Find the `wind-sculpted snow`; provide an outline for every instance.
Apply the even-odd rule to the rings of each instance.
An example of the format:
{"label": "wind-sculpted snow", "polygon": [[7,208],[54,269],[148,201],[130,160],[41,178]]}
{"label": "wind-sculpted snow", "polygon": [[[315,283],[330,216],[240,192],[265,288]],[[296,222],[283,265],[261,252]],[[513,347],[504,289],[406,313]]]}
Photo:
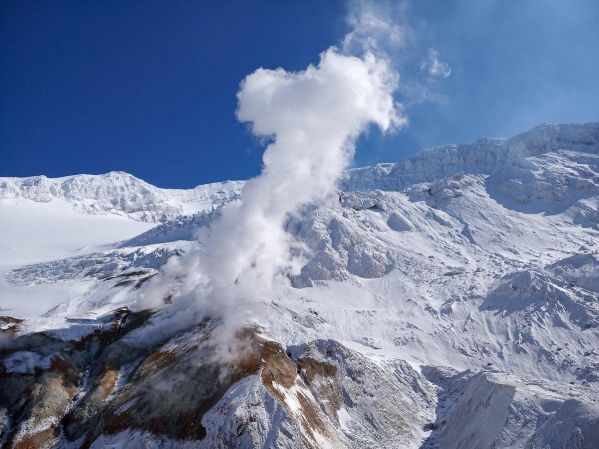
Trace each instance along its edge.
{"label": "wind-sculpted snow", "polygon": [[522,313],[525,319],[531,323],[549,328],[562,326],[567,328],[571,325],[577,326],[582,330],[599,328],[599,295],[595,292],[580,288],[567,282],[527,270],[517,272],[504,277],[490,293],[480,307],[485,310],[495,310],[506,316],[515,313]]}
{"label": "wind-sculpted snow", "polygon": [[[244,448],[377,447],[498,449],[503,448],[562,449],[599,447],[599,255],[598,124],[579,125],[545,125],[511,139],[495,139],[425,151],[408,162],[347,171],[338,190],[285,216],[281,230],[300,245],[306,258],[301,271],[284,284],[250,297],[253,325],[238,330],[247,349],[219,359],[221,318],[203,315],[175,294],[186,279],[171,278],[150,311],[145,298],[165,263],[179,263],[181,254],[201,250],[206,229],[218,222],[226,194],[196,213],[177,214],[134,238],[81,250],[73,257],[6,268],[1,273],[0,293],[11,302],[49,300],[41,315],[24,319],[0,316],[0,439],[6,447],[86,447]],[[190,325],[172,327],[173,319]]]}
{"label": "wind-sculpted snow", "polygon": [[599,257],[595,254],[575,254],[575,255],[562,259],[546,267],[547,270],[554,275],[566,281],[570,286],[577,286],[599,293]]}
{"label": "wind-sculpted snow", "polygon": [[572,399],[572,396],[585,396],[576,387],[563,385],[557,386],[530,379],[517,379],[512,376],[490,372],[473,373],[469,372],[457,374],[425,367],[424,374],[441,387],[436,421],[431,434],[422,445],[422,449],[442,448],[447,449],[514,448],[546,449],[593,448],[598,440],[599,411],[593,398]]}

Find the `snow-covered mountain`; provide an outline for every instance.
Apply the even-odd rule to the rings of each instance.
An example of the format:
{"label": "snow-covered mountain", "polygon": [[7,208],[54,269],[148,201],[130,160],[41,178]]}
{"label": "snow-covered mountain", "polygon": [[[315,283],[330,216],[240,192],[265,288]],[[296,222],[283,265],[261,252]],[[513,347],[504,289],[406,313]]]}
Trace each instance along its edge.
{"label": "snow-covered mountain", "polygon": [[405,162],[348,170],[337,194],[289,219],[285,229],[310,248],[310,257],[288,286],[256,301],[252,312],[256,323],[238,331],[248,349],[235,357],[215,358],[217,320],[198,321],[174,333],[157,325],[172,315],[172,307],[140,308],[148,285],[167,260],[197,247],[197,229],[211,224],[221,205],[238,197],[243,182],[218,183],[189,190],[162,190],[124,173],[53,178],[0,178],[0,289],[1,324],[0,359],[0,441],[6,448],[214,447],[489,448],[599,448],[599,122],[580,125],[542,125],[519,136],[425,150]]}
{"label": "snow-covered mountain", "polygon": [[74,210],[83,214],[98,215],[112,214],[125,216],[134,220],[154,223],[168,220],[181,215],[212,209],[236,197],[243,183],[234,181],[228,181],[204,185],[189,190],[175,189],[160,189],[124,172],[111,172],[103,175],[78,175],[52,179],[44,176],[37,176],[25,178],[0,178],[0,199],[25,199],[40,203],[64,202]]}

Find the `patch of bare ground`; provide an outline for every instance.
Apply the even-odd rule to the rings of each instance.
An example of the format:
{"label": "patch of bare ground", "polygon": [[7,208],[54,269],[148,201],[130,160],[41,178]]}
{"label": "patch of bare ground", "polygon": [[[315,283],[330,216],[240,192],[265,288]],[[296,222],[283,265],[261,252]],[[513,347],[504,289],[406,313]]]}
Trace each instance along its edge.
{"label": "patch of bare ground", "polygon": [[[247,349],[235,360],[223,361],[216,360],[214,342],[210,340],[210,331],[199,326],[196,337],[192,334],[174,350],[167,350],[160,347],[147,353],[117,391],[112,390],[109,401],[98,407],[90,407],[90,403],[98,404],[99,392],[110,388],[110,381],[106,382],[107,372],[100,376],[94,388],[66,420],[65,433],[70,440],[84,437],[82,448],[88,448],[100,434],[115,434],[127,429],[137,429],[181,441],[201,440],[207,435],[201,419],[224,395],[233,384],[250,375],[257,373],[261,365],[263,344],[253,330],[244,330],[238,337],[245,342],[242,346]],[[86,413],[81,412],[87,406]]]}
{"label": "patch of bare ground", "polygon": [[[267,390],[286,410],[289,416],[298,422],[303,433],[309,441],[316,444],[323,439],[335,442],[336,438],[318,404],[313,398],[309,389],[298,373],[302,368],[294,363],[278,343],[270,342],[265,342],[263,354],[263,365],[261,373],[261,380]],[[304,362],[304,367],[308,368],[312,380],[321,373],[327,373],[334,372],[335,366],[325,366],[313,359]],[[298,403],[300,409],[299,414],[293,403]]]}
{"label": "patch of bare ground", "polygon": [[19,432],[21,426],[26,425],[34,429],[47,422],[60,422],[67,410],[78,388],[79,374],[70,363],[58,355],[53,360],[49,369],[41,374],[37,379],[33,376],[26,376],[23,395],[15,408],[13,407],[14,417],[21,417],[19,425],[14,427],[7,437],[4,447],[18,449],[38,449],[49,447],[58,435],[58,430],[52,426],[43,429],[34,433]]}
{"label": "patch of bare ground", "polygon": [[306,384],[318,399],[325,414],[334,420],[335,424],[339,424],[337,411],[340,409],[343,403],[343,391],[336,377],[337,373],[337,367],[333,364],[313,358],[309,356],[301,357],[297,362],[298,372]]}
{"label": "patch of bare ground", "polygon": [[13,449],[41,449],[50,448],[57,438],[59,434],[58,429],[51,427],[44,430],[33,434],[27,435],[17,442],[11,446],[5,446]]}
{"label": "patch of bare ground", "polygon": [[[3,448],[46,448],[59,432],[52,427],[44,429],[45,423],[61,423],[82,386],[83,373],[95,370],[98,363],[102,363],[102,352],[126,333],[146,322],[150,315],[150,311],[145,311],[134,313],[125,308],[117,310],[103,320],[109,324],[78,341],[62,341],[44,333],[12,335],[7,345],[0,350],[0,360],[18,351],[31,351],[43,356],[51,357],[51,362],[48,368],[35,367],[31,372],[20,373],[8,372],[0,362],[0,408],[5,409],[10,420],[0,436],[4,442]],[[105,398],[113,389],[119,372],[112,369],[104,372],[92,390],[98,397]],[[40,424],[43,429],[35,432],[19,431],[24,428],[40,429]],[[4,322],[19,324],[20,320],[5,319]]]}
{"label": "patch of bare ground", "polygon": [[5,335],[11,337],[15,336],[19,329],[19,325],[23,320],[16,318],[8,316],[0,316],[0,335],[4,334]]}
{"label": "patch of bare ground", "polygon": [[[11,429],[12,437],[17,434],[20,424],[50,418],[62,428],[61,437],[69,441],[81,440],[81,449],[89,448],[101,434],[116,434],[127,429],[137,429],[178,441],[198,441],[206,437],[207,432],[202,423],[203,416],[222,398],[232,385],[251,375],[257,375],[266,389],[298,425],[310,447],[323,439],[336,440],[325,410],[313,397],[312,392],[327,398],[328,403],[337,405],[336,393],[332,380],[336,373],[336,366],[307,356],[297,362],[289,358],[281,344],[263,339],[256,328],[244,329],[237,334],[242,350],[233,358],[220,359],[211,332],[214,327],[205,323],[191,329],[174,345],[164,344],[151,349],[130,347],[121,337],[147,321],[151,314],[148,310],[135,313],[119,308],[110,318],[111,324],[77,342],[57,342],[44,335],[34,341],[58,348],[67,355],[54,357],[50,370],[31,375],[13,376],[12,383],[21,382],[20,391],[7,409],[17,417]],[[56,436],[54,428],[33,434],[27,434],[7,447],[40,449]],[[30,344],[20,343],[21,348]]]}

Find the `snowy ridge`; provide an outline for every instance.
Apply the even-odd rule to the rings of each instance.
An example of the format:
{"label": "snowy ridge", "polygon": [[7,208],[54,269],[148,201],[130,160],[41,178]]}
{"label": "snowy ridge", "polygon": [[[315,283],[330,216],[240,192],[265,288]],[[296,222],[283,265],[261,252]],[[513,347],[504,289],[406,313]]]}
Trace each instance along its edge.
{"label": "snowy ridge", "polygon": [[[414,184],[461,174],[493,174],[497,168],[517,167],[519,160],[565,149],[581,153],[592,153],[586,157],[592,157],[598,153],[599,135],[599,123],[590,123],[582,125],[574,124],[562,125],[546,124],[509,139],[483,139],[470,143],[458,145],[450,145],[424,150],[404,162],[347,170],[340,184],[341,189],[345,191],[378,189],[383,190],[402,190]],[[89,214],[121,214],[138,221],[163,222],[181,215],[210,210],[238,197],[244,181],[227,181],[197,186],[192,189],[160,189],[125,172],[111,172],[100,175],[76,175],[57,178],[48,178],[42,175],[24,178],[0,178],[0,199],[26,199],[41,203],[50,203],[55,200],[65,200],[78,212]]]}
{"label": "snowy ridge", "polygon": [[44,176],[37,176],[25,178],[0,178],[0,199],[26,199],[41,203],[50,203],[56,200],[64,200],[76,211],[87,214],[113,214],[124,215],[135,220],[149,222],[161,222],[182,214],[187,214],[210,209],[236,198],[243,183],[232,181],[228,181],[198,186],[193,189],[160,189],[125,172],[112,172],[101,175],[77,175],[58,178],[48,178]]}
{"label": "snowy ridge", "polygon": [[413,184],[432,181],[436,179],[462,174],[490,174],[498,167],[509,165],[520,159],[565,149],[597,154],[599,142],[599,123],[588,123],[586,124],[542,124],[529,131],[508,139],[483,139],[465,144],[444,146],[436,148],[423,150],[413,157],[403,162],[379,164],[373,166],[349,170],[342,181],[341,186],[343,190],[367,190],[371,189],[390,190],[402,190]]}

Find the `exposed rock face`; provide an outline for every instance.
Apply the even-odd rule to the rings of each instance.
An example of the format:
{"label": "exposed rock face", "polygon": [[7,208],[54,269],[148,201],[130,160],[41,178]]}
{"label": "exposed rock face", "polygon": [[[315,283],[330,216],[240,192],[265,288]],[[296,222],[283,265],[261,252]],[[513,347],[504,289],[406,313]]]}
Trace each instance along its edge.
{"label": "exposed rock face", "polygon": [[[149,315],[121,310],[111,318],[111,326],[77,342],[60,341],[39,333],[18,338],[10,350],[3,350],[3,357],[34,346],[52,358],[50,365],[33,367],[30,372],[2,372],[0,403],[7,417],[2,430],[3,448],[77,447],[98,449],[111,444],[141,447],[159,442],[166,447],[307,447],[410,447],[424,437],[423,448],[441,447],[454,448],[513,447],[527,441],[528,447],[594,447],[586,443],[596,441],[599,415],[596,398],[568,399],[555,386],[487,371],[456,373],[446,369],[424,367],[421,373],[402,360],[375,361],[332,340],[319,340],[285,349],[278,343],[261,338],[256,329],[247,329],[238,337],[246,344],[242,352],[226,361],[217,357],[210,332],[217,323],[205,322],[153,347],[132,346],[126,335],[147,321]],[[570,392],[584,396],[584,389],[569,386]]]}
{"label": "exposed rock face", "polygon": [[[425,391],[426,382],[405,363],[390,363],[380,367],[362,356],[333,341],[320,341],[285,351],[278,343],[262,339],[253,328],[240,333],[241,341],[247,343],[239,354],[227,361],[219,359],[210,335],[215,323],[206,322],[154,347],[131,346],[126,337],[129,332],[142,324],[148,317],[147,313],[135,314],[123,309],[112,318],[111,326],[76,342],[58,341],[40,333],[18,338],[2,356],[8,357],[32,346],[39,347],[51,361],[49,365],[32,367],[30,372],[2,372],[3,391],[0,404],[7,412],[8,419],[3,430],[4,446],[18,448],[76,444],[81,448],[97,447],[96,440],[133,432],[167,440],[174,444],[193,442],[204,447],[253,447],[267,444],[266,436],[277,447],[319,447],[326,444],[335,447],[367,447],[411,441],[420,432],[419,425],[414,419],[430,401]],[[234,409],[226,396],[243,387],[250,402],[239,402]],[[375,388],[404,402],[399,409],[375,394]],[[235,420],[224,429],[212,425],[223,412]],[[271,422],[274,409],[279,416],[279,422]],[[268,435],[264,433],[263,424],[272,427]]]}

